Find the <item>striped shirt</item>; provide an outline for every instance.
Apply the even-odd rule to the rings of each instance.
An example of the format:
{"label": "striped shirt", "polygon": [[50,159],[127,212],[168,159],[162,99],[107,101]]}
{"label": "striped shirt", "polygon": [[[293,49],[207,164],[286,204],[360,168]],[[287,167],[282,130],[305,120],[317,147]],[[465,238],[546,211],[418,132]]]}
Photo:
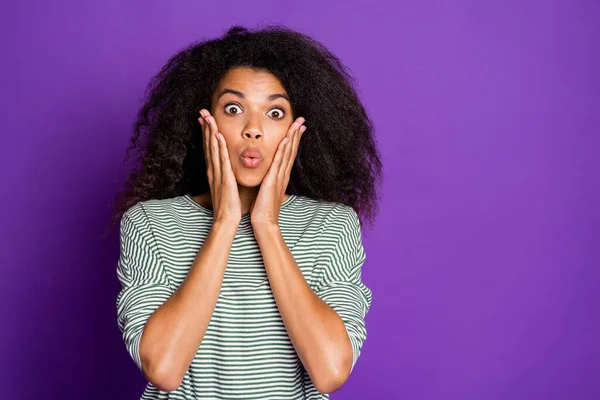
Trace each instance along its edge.
{"label": "striped shirt", "polygon": [[[291,343],[271,290],[259,246],[254,235],[249,215],[243,215],[233,242],[215,309],[201,344],[179,387],[171,392],[161,391],[149,382],[140,399],[329,399],[328,395],[317,391]],[[213,211],[198,204],[189,194],[167,199],[140,201],[125,212],[120,222],[120,252],[116,274],[122,286],[116,301],[118,325],[128,352],[141,371],[139,344],[146,321],[176,290],[185,278],[196,256],[209,233],[213,222]],[[365,316],[370,308],[372,296],[371,291],[361,280],[361,272],[366,256],[362,243],[360,222],[355,211],[349,206],[339,203],[321,201],[298,195],[291,195],[281,205],[279,223],[282,236],[295,259],[305,279],[315,293],[339,314],[345,324],[353,349],[353,369],[366,337]]]}

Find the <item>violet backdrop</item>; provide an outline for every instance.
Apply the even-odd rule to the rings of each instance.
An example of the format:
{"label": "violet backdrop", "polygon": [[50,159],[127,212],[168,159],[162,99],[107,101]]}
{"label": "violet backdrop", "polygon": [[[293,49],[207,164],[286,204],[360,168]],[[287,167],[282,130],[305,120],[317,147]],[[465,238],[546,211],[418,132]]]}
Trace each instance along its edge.
{"label": "violet backdrop", "polygon": [[2,3],[1,154],[3,221],[0,283],[2,334],[1,399],[138,399],[146,382],[126,352],[116,321],[118,231],[105,240],[100,237],[109,216],[111,202],[127,171],[122,161],[145,86],[167,58],[194,40],[217,37],[235,23],[253,28],[277,22],[313,36],[340,57],[356,77],[359,93],[374,122],[384,164],[381,211],[374,230],[365,232],[364,280],[373,291],[373,305],[367,317],[368,338],[352,377],[331,399],[600,399],[600,272],[599,99],[600,2],[590,1],[313,1],[90,1],[10,1]]}

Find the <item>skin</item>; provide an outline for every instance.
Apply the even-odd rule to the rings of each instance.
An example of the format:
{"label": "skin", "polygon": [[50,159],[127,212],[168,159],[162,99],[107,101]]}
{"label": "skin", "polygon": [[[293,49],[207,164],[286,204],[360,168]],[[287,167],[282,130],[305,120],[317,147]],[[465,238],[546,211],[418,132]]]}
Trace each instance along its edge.
{"label": "skin", "polygon": [[[212,97],[212,107],[210,113],[206,110],[201,110],[201,115],[209,119],[199,118],[201,125],[206,119],[212,129],[211,135],[217,131],[222,135],[225,141],[232,172],[236,180],[239,205],[231,198],[230,211],[236,215],[231,218],[235,221],[239,207],[241,215],[249,214],[259,193],[260,186],[274,160],[275,154],[281,142],[289,132],[293,122],[303,124],[304,118],[294,119],[290,101],[280,96],[269,101],[269,95],[288,95],[278,79],[270,73],[263,71],[257,71],[247,68],[234,68],[227,72],[219,82]],[[248,168],[243,165],[239,156],[247,146],[259,149],[263,155],[263,161],[258,168]],[[194,200],[208,208],[213,208],[212,187],[211,192],[194,196]],[[283,189],[282,203],[289,197]],[[238,92],[243,96],[225,91],[229,89]],[[253,220],[258,222],[258,214],[252,214]],[[270,215],[262,215],[261,218],[266,219]],[[268,212],[263,208],[259,208],[263,212]],[[222,216],[227,219],[229,214]],[[297,147],[291,150],[297,152]],[[213,151],[217,156],[219,151]],[[208,145],[210,150],[210,138]]]}
{"label": "skin", "polygon": [[[157,309],[148,320],[140,342],[140,354],[143,372],[150,381],[161,390],[172,391],[179,386],[202,341],[217,301],[229,255],[242,215],[249,214],[275,300],[291,341],[317,389],[324,393],[331,393],[341,387],[350,374],[353,352],[344,324],[339,315],[316,295],[307,283],[282,236],[278,221],[281,203],[289,197],[285,192],[301,138],[305,130],[303,117],[293,118],[290,102],[281,97],[269,100],[269,95],[286,93],[280,82],[271,73],[243,68],[236,68],[229,71],[220,81],[213,95],[212,110],[200,110],[199,122],[202,126],[210,192],[193,197],[195,201],[213,210],[213,223],[210,233],[197,255],[185,280],[167,302]],[[252,169],[244,167],[239,156],[248,144],[261,150],[264,158],[261,167]],[[232,89],[243,94],[244,98],[231,93],[220,95],[224,89]],[[237,101],[238,108],[230,104]]]}

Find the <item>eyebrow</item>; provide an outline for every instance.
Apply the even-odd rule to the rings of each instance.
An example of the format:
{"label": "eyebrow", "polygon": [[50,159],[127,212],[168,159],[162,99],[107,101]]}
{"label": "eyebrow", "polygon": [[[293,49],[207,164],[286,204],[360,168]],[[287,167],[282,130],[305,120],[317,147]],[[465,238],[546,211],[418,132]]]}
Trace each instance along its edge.
{"label": "eyebrow", "polygon": [[[225,94],[230,93],[244,99],[246,98],[244,94],[242,92],[232,89],[226,88],[220,92],[217,98],[217,100]],[[267,101],[272,101],[278,98],[282,98],[290,102],[289,98],[286,94],[282,93],[275,93],[277,94],[272,94],[267,97]]]}

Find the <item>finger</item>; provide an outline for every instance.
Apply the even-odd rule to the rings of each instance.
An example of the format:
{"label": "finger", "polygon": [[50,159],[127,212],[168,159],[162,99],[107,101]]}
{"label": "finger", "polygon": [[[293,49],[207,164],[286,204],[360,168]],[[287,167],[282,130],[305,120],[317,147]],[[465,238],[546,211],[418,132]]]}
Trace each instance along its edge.
{"label": "finger", "polygon": [[[207,112],[205,109],[201,109],[199,113],[200,115],[199,121],[203,129],[203,133],[205,132],[208,127],[206,121]],[[207,136],[205,135],[202,137],[204,138],[203,145],[206,146],[207,146],[209,142],[208,143]]]}
{"label": "finger", "polygon": [[217,138],[219,143],[220,153],[220,161],[221,163],[220,168],[222,175],[222,183],[231,182],[231,179],[234,177],[230,161],[227,145],[224,137],[221,133],[217,133]]}
{"label": "finger", "polygon": [[204,154],[208,159],[210,149],[209,148],[209,136],[207,132],[209,128],[209,126],[206,121],[203,115],[201,114],[198,120],[199,120],[200,124],[202,128],[202,136],[203,142],[202,140]]}
{"label": "finger", "polygon": [[305,120],[303,117],[298,117],[290,127],[286,135],[290,140],[291,141],[292,140],[295,133],[299,127],[301,127]]}
{"label": "finger", "polygon": [[306,126],[302,125],[295,136],[295,139],[291,147],[291,153],[292,153],[286,168],[285,174],[289,177],[297,156],[299,145],[303,134],[306,129]]}
{"label": "finger", "polygon": [[281,166],[278,171],[278,179],[283,179],[286,172],[287,172],[287,168],[291,158],[293,147],[296,141],[297,134],[300,128],[301,127],[297,127],[293,132],[289,142],[286,146],[282,159]]}
{"label": "finger", "polygon": [[271,165],[269,172],[277,177],[279,174],[279,170],[281,167],[283,157],[286,147],[286,146],[289,142],[289,138],[286,136],[280,143],[277,150]]}
{"label": "finger", "polygon": [[210,143],[211,156],[213,175],[214,182],[219,182],[220,184],[222,178],[221,175],[220,160],[218,140],[216,137],[217,130],[216,129],[216,124],[213,117],[208,114],[206,121],[210,127],[209,129]]}
{"label": "finger", "polygon": [[292,126],[292,130],[290,138],[290,146],[288,146],[288,153],[284,158],[283,162],[283,166],[281,174],[288,173],[288,169],[290,162],[293,164],[293,154],[296,144],[298,140],[298,132],[302,127],[305,120],[303,117],[299,117]]}
{"label": "finger", "polygon": [[[302,125],[304,121],[305,121],[303,117],[298,117],[290,127],[287,132],[285,138],[289,139],[290,142],[293,142],[294,137],[297,131]],[[285,166],[287,166],[287,159],[288,158],[284,157],[283,164]]]}
{"label": "finger", "polygon": [[202,127],[202,133],[203,151],[205,159],[206,170],[209,182],[212,186],[213,175],[213,171],[211,159],[210,142],[210,128],[204,117],[205,113],[204,110],[200,110],[200,116],[199,121]]}

